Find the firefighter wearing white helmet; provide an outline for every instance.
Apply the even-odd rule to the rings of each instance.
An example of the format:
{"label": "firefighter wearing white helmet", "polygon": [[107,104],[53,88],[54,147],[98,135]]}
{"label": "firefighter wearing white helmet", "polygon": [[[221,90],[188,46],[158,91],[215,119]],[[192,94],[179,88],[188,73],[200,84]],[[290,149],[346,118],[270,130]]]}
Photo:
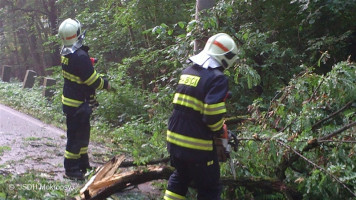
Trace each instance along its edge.
{"label": "firefighter wearing white helmet", "polygon": [[62,42],[61,56],[62,55],[66,55],[74,52],[82,46],[83,41],[85,34],[85,30],[82,34],[81,27],[81,25],[79,21],[74,19],[69,18],[65,20],[61,23],[61,24],[58,31],[58,34]]}
{"label": "firefighter wearing white helmet", "polygon": [[62,97],[63,111],[66,115],[67,135],[67,141],[64,158],[65,177],[76,179],[83,179],[87,169],[91,167],[89,162],[88,149],[90,134],[90,116],[92,112],[92,103],[95,98],[95,90],[106,89],[111,89],[108,80],[104,79],[94,68],[88,53],[90,47],[83,45],[84,34],[81,30],[81,25],[79,21],[68,18],[61,23],[59,27],[58,34],[62,42],[63,46],[61,50],[61,54],[62,72],[64,80]]}
{"label": "firefighter wearing white helmet", "polygon": [[224,115],[226,111],[225,101],[229,95],[228,88],[228,78],[224,75],[223,70],[233,65],[237,58],[238,49],[235,43],[231,37],[224,33],[219,33],[209,38],[203,51],[189,59],[191,61],[191,65],[182,71],[174,96],[173,101],[174,108],[168,122],[167,139],[167,148],[170,154],[171,164],[175,169],[168,181],[168,185],[164,197],[165,200],[184,199],[191,182],[194,182],[198,193],[197,199],[212,200],[220,200],[221,186],[219,182],[220,174],[219,161],[225,161],[218,156],[219,152],[218,145],[214,143],[214,138],[217,137],[223,138],[227,136],[227,128],[224,122]]}
{"label": "firefighter wearing white helmet", "polygon": [[235,62],[238,57],[237,55],[238,51],[236,44],[232,38],[228,34],[224,33],[219,33],[209,38],[202,52],[196,55],[191,57],[190,60],[204,68],[209,68],[207,67],[214,68],[221,67],[228,68],[232,66]]}

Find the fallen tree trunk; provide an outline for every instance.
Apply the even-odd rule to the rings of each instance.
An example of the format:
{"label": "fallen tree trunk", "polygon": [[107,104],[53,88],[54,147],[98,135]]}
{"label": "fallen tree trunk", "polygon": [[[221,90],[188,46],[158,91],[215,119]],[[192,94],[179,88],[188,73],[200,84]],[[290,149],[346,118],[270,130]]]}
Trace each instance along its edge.
{"label": "fallen tree trunk", "polygon": [[279,180],[275,180],[273,179],[269,180],[265,179],[247,178],[240,178],[236,180],[232,178],[226,177],[221,177],[221,182],[223,186],[234,187],[244,187],[246,188],[250,191],[263,190],[271,192],[276,192],[284,194],[286,196],[287,194],[290,198],[287,199],[302,199],[302,194],[297,191],[293,188],[290,187],[283,182]]}
{"label": "fallen tree trunk", "polygon": [[[76,199],[89,200],[99,200],[104,199],[131,186],[136,185],[155,180],[167,180],[173,172],[175,168],[165,165],[160,165],[139,167],[138,170],[115,173],[120,164],[123,162],[124,156],[116,156],[99,169],[96,175],[91,178],[88,182],[80,191],[80,197]],[[222,185],[232,187],[245,187],[252,191],[259,189],[266,190],[270,192],[275,192],[292,194],[293,198],[291,199],[297,199],[301,195],[292,188],[289,187],[281,181],[277,180],[272,180],[249,178],[242,178],[235,180],[233,178],[225,177],[221,178]]]}
{"label": "fallen tree trunk", "polygon": [[172,173],[174,169],[169,166],[149,166],[145,168],[140,170],[126,172],[115,174],[108,178],[99,182],[99,184],[95,184],[95,187],[89,187],[85,190],[81,190],[81,199],[90,200],[99,200],[107,198],[111,195],[123,190],[128,187],[140,184],[154,180],[167,179]]}

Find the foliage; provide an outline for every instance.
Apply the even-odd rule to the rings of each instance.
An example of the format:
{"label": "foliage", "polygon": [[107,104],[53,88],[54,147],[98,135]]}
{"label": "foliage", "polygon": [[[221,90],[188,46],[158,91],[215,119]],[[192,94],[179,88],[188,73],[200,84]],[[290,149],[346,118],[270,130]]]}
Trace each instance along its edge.
{"label": "foliage", "polygon": [[11,149],[11,147],[7,146],[0,146],[0,156],[4,155],[3,154],[3,152],[8,151],[12,150]]}
{"label": "foliage", "polygon": [[72,185],[59,182],[55,181],[49,181],[46,179],[41,177],[34,172],[30,172],[27,174],[19,176],[15,175],[8,175],[0,177],[0,199],[5,200],[10,198],[13,199],[38,199],[49,200],[64,199],[68,199],[75,194],[78,193],[77,189]]}
{"label": "foliage", "polygon": [[[356,65],[344,62],[334,65],[332,70],[324,76],[312,73],[312,68],[303,67],[304,72],[292,79],[288,85],[281,90],[277,98],[272,101],[267,110],[261,102],[256,102],[251,109],[252,114],[257,123],[245,123],[239,126],[240,137],[250,138],[253,134],[255,139],[241,144],[240,153],[236,155],[244,170],[238,170],[239,175],[259,177],[275,177],[283,180],[290,186],[298,189],[303,195],[303,199],[350,199],[354,195],[345,189],[344,185],[350,188],[351,192],[355,193],[355,173],[352,169],[355,164],[354,150],[355,127],[350,127],[339,133],[331,134],[356,121],[356,95],[355,75]],[[295,151],[301,153],[305,158],[297,156],[296,160],[290,159],[296,155]],[[315,124],[328,117],[331,118],[319,125]],[[335,116],[331,115],[339,110],[342,111]],[[282,167],[284,176],[278,173]],[[341,110],[349,102],[348,107]],[[311,146],[314,140],[316,146]],[[286,166],[284,161],[290,161]]]}
{"label": "foliage", "polygon": [[[113,153],[124,153],[132,157],[137,164],[167,156],[165,145],[166,122],[170,114],[172,96],[179,74],[186,65],[186,61],[193,53],[193,40],[204,41],[214,33],[225,32],[233,36],[239,47],[239,59],[237,65],[224,71],[229,78],[232,97],[228,103],[228,117],[243,115],[249,120],[228,126],[237,130],[240,137],[248,140],[241,140],[240,150],[232,155],[234,162],[240,164],[236,172],[239,177],[251,177],[280,180],[301,194],[303,199],[347,199],[353,197],[340,182],[355,192],[354,151],[355,127],[349,127],[332,137],[328,136],[355,121],[355,65],[345,60],[355,61],[356,51],[354,47],[356,42],[355,26],[356,16],[354,9],[356,1],[328,0],[272,0],[266,1],[244,0],[220,0],[199,19],[194,18],[196,0],[142,1],[136,0],[124,1],[102,0],[91,1],[69,0],[45,0],[41,5],[36,1],[10,1],[0,1],[0,63],[14,66],[17,79],[23,79],[26,63],[30,69],[38,67],[57,66],[59,43],[56,33],[56,26],[67,17],[78,18],[87,32],[85,42],[91,47],[90,55],[100,59],[95,67],[97,71],[107,76],[116,91],[112,92],[99,91],[97,95],[100,106],[95,110],[93,118],[93,132],[106,142],[113,144]],[[0,101],[44,119],[52,119],[62,127],[64,120],[61,110],[61,83],[60,67],[52,67],[43,74],[51,74],[57,81],[55,98],[49,101],[41,97],[41,88],[38,80],[34,89],[21,89],[20,82],[0,83]],[[260,199],[283,199],[286,195],[240,187],[231,192],[240,197]],[[228,165],[222,164],[222,175],[230,175]],[[55,2],[55,10],[46,9]],[[234,196],[225,189],[224,196]],[[296,152],[301,153],[305,158],[298,156]],[[330,175],[335,175],[339,182]]]}

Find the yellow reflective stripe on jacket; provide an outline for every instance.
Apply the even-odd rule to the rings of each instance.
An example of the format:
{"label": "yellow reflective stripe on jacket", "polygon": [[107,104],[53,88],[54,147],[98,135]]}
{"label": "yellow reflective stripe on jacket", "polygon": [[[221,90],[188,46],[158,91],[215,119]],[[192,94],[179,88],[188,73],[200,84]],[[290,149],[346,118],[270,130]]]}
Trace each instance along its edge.
{"label": "yellow reflective stripe on jacket", "polygon": [[80,158],[80,154],[70,153],[72,152],[66,151],[65,152],[64,157],[68,159],[79,159]]}
{"label": "yellow reflective stripe on jacket", "polygon": [[88,150],[88,147],[82,147],[80,150],[80,154],[86,154]]}
{"label": "yellow reflective stripe on jacket", "polygon": [[219,102],[221,103],[213,104],[204,104],[204,114],[209,115],[214,115],[226,113],[226,109],[225,102]]}
{"label": "yellow reflective stripe on jacket", "polygon": [[224,123],[224,119],[221,119],[221,120],[214,124],[210,125],[207,126],[213,131],[217,131],[221,129]]}
{"label": "yellow reflective stripe on jacket", "polygon": [[102,79],[100,79],[100,83],[98,87],[95,89],[103,89],[104,85],[104,80]]}
{"label": "yellow reflective stripe on jacket", "polygon": [[176,104],[187,107],[191,108],[196,111],[200,112],[201,114],[210,115],[214,115],[226,113],[226,111],[225,102],[220,102],[216,104],[205,104],[201,101],[191,96],[184,94],[179,93],[175,93],[173,101],[174,104]]}
{"label": "yellow reflective stripe on jacket", "polygon": [[92,84],[99,78],[99,74],[96,74],[98,73],[94,70],[93,74],[86,80],[85,79],[84,83],[90,86]]}
{"label": "yellow reflective stripe on jacket", "polygon": [[72,99],[65,97],[62,95],[62,103],[65,105],[72,107],[79,107],[83,102],[84,101],[80,101],[78,100]]}
{"label": "yellow reflective stripe on jacket", "polygon": [[194,110],[199,111],[201,114],[203,110],[203,102],[195,98],[188,95],[179,93],[175,93],[174,100],[173,98],[173,103],[176,104],[191,108]]}
{"label": "yellow reflective stripe on jacket", "polygon": [[184,200],[187,199],[183,196],[172,192],[168,190],[165,191],[164,200]]}
{"label": "yellow reflective stripe on jacket", "polygon": [[75,82],[79,84],[83,84],[83,82],[80,78],[80,77],[74,75],[67,72],[63,70],[62,71],[63,77],[73,82]]}
{"label": "yellow reflective stripe on jacket", "polygon": [[[79,84],[87,84],[89,86],[95,82],[99,77],[99,75],[95,70],[93,73],[87,80],[83,82],[80,77],[72,74],[63,70],[62,71],[63,77],[73,82],[75,82]],[[104,81],[102,78],[101,81],[97,89],[102,89],[104,85]]]}
{"label": "yellow reflective stripe on jacket", "polygon": [[192,149],[208,151],[212,151],[213,149],[213,141],[211,140],[207,140],[190,137],[186,136],[176,133],[167,130],[167,141],[173,144],[183,147]]}

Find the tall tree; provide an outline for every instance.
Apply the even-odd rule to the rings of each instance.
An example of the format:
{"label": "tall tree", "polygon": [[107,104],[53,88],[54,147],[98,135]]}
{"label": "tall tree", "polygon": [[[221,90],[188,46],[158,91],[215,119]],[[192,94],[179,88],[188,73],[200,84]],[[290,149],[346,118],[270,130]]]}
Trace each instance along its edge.
{"label": "tall tree", "polygon": [[3,30],[2,35],[7,37],[6,41],[8,49],[8,53],[7,57],[12,57],[17,59],[8,60],[6,64],[19,66],[15,69],[19,72],[19,78],[22,78],[25,70],[30,68],[35,70],[40,75],[46,75],[46,68],[60,64],[59,51],[58,45],[54,40],[50,41],[50,36],[56,36],[57,18],[57,10],[55,0],[46,0],[42,1],[36,0],[20,1],[6,0],[0,2],[1,10],[3,11],[2,22]]}
{"label": "tall tree", "polygon": [[[196,0],[196,8],[195,19],[198,23],[200,20],[201,14],[205,15],[203,11],[206,9],[209,9],[213,7],[215,4],[215,0]],[[203,39],[196,39],[194,43],[194,53],[198,53],[203,47],[207,38],[207,36],[203,37]]]}

